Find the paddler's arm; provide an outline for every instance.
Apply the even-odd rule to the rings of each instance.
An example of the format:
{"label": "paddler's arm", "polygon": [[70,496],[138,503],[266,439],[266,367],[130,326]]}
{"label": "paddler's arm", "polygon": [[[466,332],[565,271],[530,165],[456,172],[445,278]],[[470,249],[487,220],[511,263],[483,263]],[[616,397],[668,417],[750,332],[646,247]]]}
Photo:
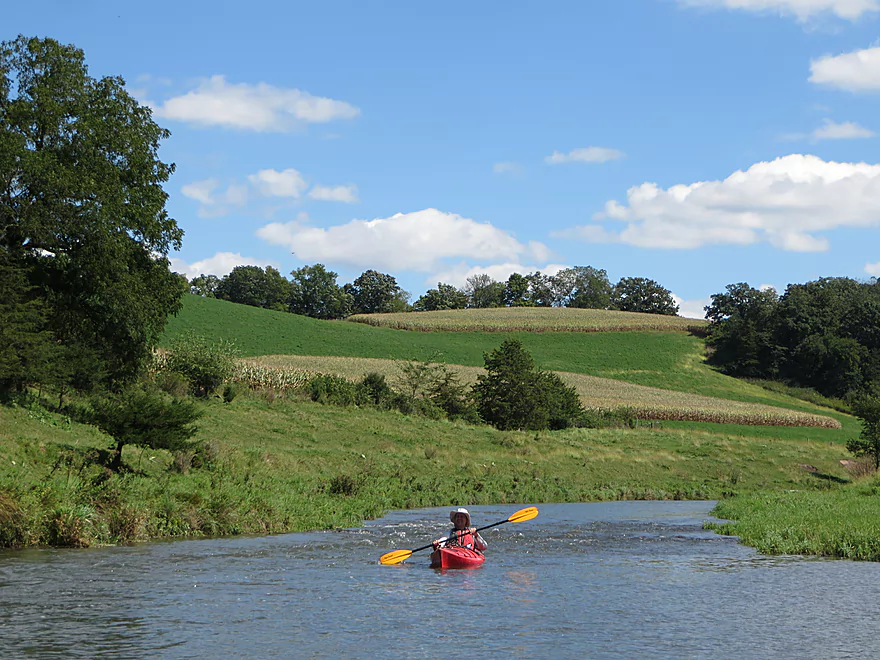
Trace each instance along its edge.
{"label": "paddler's arm", "polygon": [[481,535],[477,532],[475,526],[470,529],[472,535],[474,539],[474,548],[479,551],[485,551],[488,547],[488,545]]}

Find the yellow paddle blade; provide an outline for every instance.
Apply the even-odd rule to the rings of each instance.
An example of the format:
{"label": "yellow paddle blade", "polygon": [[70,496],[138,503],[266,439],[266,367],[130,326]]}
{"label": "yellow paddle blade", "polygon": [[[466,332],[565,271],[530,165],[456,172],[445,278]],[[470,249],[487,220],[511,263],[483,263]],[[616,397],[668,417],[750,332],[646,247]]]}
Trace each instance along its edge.
{"label": "yellow paddle blade", "polygon": [[406,560],[413,554],[413,550],[397,550],[385,554],[380,559],[380,563],[384,565],[392,565],[400,563]]}
{"label": "yellow paddle blade", "polygon": [[508,518],[508,522],[524,522],[533,519],[538,516],[539,511],[538,511],[537,507],[529,507],[524,509],[520,510],[513,514]]}

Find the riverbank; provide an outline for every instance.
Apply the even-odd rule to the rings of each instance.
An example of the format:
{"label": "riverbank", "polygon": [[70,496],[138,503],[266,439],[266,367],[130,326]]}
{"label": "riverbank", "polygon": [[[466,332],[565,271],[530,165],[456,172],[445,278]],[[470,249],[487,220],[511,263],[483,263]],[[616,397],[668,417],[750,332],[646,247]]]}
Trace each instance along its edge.
{"label": "riverbank", "polygon": [[849,485],[818,492],[800,490],[753,493],[720,501],[712,514],[732,522],[708,523],[705,527],[719,533],[738,536],[743,543],[769,555],[812,555],[857,560],[880,561],[880,479],[874,477]]}
{"label": "riverbank", "polygon": [[109,438],[89,426],[79,425],[40,407],[0,409],[0,546],[84,546],[190,536],[275,533],[356,526],[391,509],[464,504],[571,502],[626,499],[712,499],[767,490],[821,490],[848,478],[837,461],[847,455],[838,430],[812,429],[804,438],[785,428],[774,438],[770,427],[648,425],[632,429],[572,429],[550,433],[500,432],[490,427],[431,420],[378,410],[324,406],[298,398],[275,398],[270,394],[247,393],[227,404],[216,398],[200,404],[205,412],[196,438],[207,444],[209,463],[192,466],[190,457],[125,447],[126,471],[116,475],[94,463],[94,452],[109,447]]}

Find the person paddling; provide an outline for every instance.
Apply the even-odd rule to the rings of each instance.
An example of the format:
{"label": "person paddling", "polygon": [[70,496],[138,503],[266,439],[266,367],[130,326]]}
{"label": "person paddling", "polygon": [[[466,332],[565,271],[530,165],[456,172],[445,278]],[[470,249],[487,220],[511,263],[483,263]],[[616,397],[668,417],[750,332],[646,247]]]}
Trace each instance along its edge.
{"label": "person paddling", "polygon": [[471,521],[469,511],[465,508],[461,507],[450,511],[450,519],[453,523],[454,527],[449,533],[448,537],[435,540],[432,544],[435,550],[443,546],[450,547],[462,547],[482,552],[486,550],[488,545],[482,537],[477,531],[475,527],[471,527]]}

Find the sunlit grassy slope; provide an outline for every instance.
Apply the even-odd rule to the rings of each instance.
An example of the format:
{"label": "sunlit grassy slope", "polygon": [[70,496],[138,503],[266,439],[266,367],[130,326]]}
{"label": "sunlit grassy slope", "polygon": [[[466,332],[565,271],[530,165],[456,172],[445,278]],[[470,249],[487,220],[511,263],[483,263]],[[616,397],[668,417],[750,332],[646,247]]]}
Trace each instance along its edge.
{"label": "sunlit grassy slope", "polygon": [[[682,331],[578,332],[413,332],[338,321],[320,321],[306,317],[187,295],[182,313],[170,320],[163,342],[165,346],[182,333],[191,330],[208,337],[234,340],[243,356],[289,355],[294,356],[328,356],[393,360],[428,360],[440,355],[446,363],[480,368],[484,363],[484,353],[493,350],[506,338],[518,338],[542,369],[612,379],[633,384],[747,403],[753,403],[830,416],[842,422],[846,435],[857,431],[852,418],[718,373],[704,364],[704,344],[702,339]],[[630,405],[641,403],[637,398]]]}

